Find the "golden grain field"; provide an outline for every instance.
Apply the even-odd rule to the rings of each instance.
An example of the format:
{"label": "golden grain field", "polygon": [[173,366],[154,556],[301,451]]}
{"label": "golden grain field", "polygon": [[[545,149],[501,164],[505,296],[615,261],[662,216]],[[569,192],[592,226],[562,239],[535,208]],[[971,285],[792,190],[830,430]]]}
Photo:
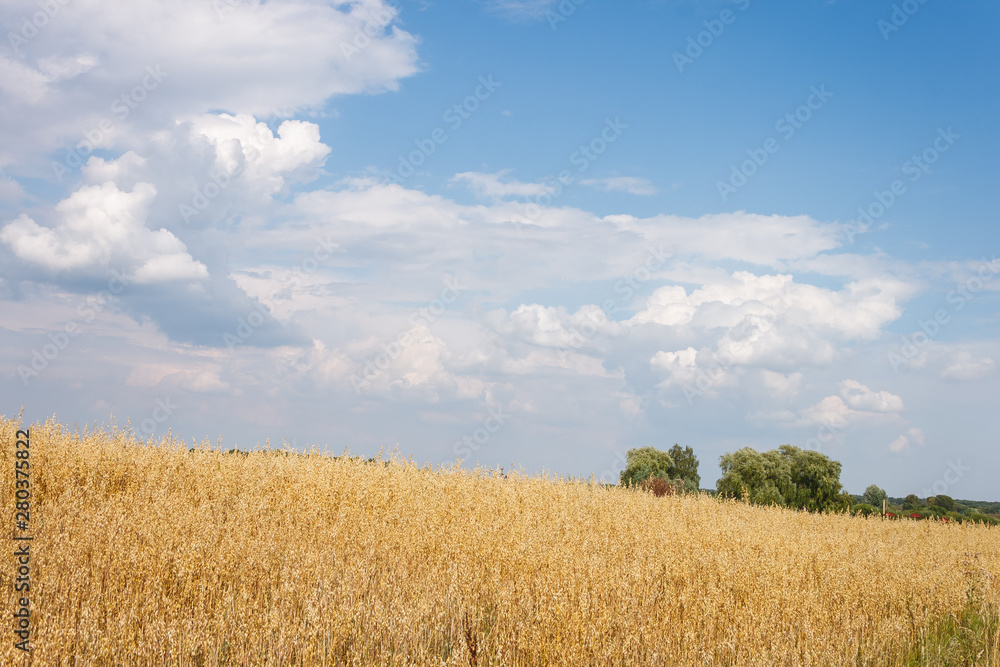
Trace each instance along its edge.
{"label": "golden grain field", "polygon": [[[971,608],[990,617],[1000,601],[1000,530],[980,525],[956,525],[807,514],[692,496],[655,498],[652,494],[547,477],[442,468],[432,470],[401,459],[385,465],[317,454],[302,456],[263,451],[240,456],[176,441],[144,445],[115,427],[76,435],[52,421],[31,428],[33,665],[868,665],[933,664],[940,644],[926,639],[938,624]],[[1,517],[6,527],[14,524],[15,419],[0,418]],[[978,664],[1000,665],[996,627],[976,651]],[[6,624],[0,656],[3,665],[27,664]],[[0,559],[0,575],[8,610],[14,608],[13,558]]]}

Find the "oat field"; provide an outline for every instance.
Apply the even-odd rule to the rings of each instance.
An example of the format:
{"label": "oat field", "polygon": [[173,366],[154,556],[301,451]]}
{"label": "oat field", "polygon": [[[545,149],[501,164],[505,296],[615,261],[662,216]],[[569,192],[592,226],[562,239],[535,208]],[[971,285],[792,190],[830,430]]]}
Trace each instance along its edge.
{"label": "oat field", "polygon": [[[263,451],[242,455],[177,440],[143,444],[115,426],[74,434],[54,421],[31,427],[31,658],[14,648],[14,634],[5,623],[0,659],[4,665],[903,665],[1000,664],[996,611],[1000,600],[1000,532],[997,528],[811,514],[718,501],[706,495],[656,498],[652,494],[557,478],[448,467],[431,469],[400,458],[381,463],[326,455]],[[5,526],[14,525],[16,420],[0,421],[1,515]],[[8,609],[14,609],[14,559],[0,559],[0,579]]]}

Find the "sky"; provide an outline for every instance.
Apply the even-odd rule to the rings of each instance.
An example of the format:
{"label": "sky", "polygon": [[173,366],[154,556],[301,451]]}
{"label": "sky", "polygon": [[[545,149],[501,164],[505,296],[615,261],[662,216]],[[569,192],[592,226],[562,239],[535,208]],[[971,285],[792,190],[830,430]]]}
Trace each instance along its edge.
{"label": "sky", "polygon": [[1000,5],[986,0],[794,0],[560,0],[138,0],[122,5],[93,0],[6,0],[0,11],[0,280],[0,412],[34,423],[53,416],[70,428],[116,423],[146,440],[167,435],[228,448],[282,446],[370,456],[394,450],[421,463],[497,467],[616,481],[629,448],[691,446],[699,459],[703,488],[714,488],[720,456],[745,446],[765,451],[785,444],[817,450],[842,463],[843,486],[854,494],[875,483],[891,494],[997,500],[1000,271],[996,186]]}

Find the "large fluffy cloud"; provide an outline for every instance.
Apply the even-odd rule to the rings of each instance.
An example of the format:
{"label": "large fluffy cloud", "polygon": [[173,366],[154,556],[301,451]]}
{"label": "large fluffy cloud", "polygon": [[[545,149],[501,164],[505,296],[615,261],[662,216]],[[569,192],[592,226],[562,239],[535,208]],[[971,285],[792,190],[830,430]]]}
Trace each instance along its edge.
{"label": "large fluffy cloud", "polygon": [[126,278],[143,283],[207,278],[207,267],[193,259],[182,242],[167,229],[151,230],[144,225],[147,211],[156,194],[155,188],[149,183],[138,183],[132,192],[123,192],[113,183],[107,182],[101,185],[84,186],[56,206],[57,222],[54,227],[42,227],[25,214],[0,230],[0,240],[9,246],[20,259],[43,267],[55,273],[77,273],[92,274],[124,269]]}
{"label": "large fluffy cloud", "polygon": [[718,283],[705,285],[689,294],[680,286],[665,286],[655,291],[648,301],[646,309],[636,314],[632,321],[639,323],[649,322],[669,326],[686,326],[707,329],[730,329],[742,323],[786,322],[795,328],[826,332],[844,338],[874,338],[885,324],[898,318],[901,311],[895,299],[901,288],[896,280],[854,282],[839,291],[794,282],[792,275],[756,275],[747,271],[736,271],[727,279]]}
{"label": "large fluffy cloud", "polygon": [[264,117],[288,117],[301,110],[316,108],[333,95],[396,89],[398,80],[417,70],[416,39],[398,27],[396,9],[389,3],[376,0],[331,3],[318,0],[255,1],[139,0],[119,6],[96,0],[77,0],[61,4],[41,29],[32,29],[31,17],[40,11],[34,0],[13,0],[0,6],[0,22],[13,28],[12,48],[0,53],[0,114],[22,121],[0,129],[0,167],[41,168],[41,152],[62,147],[130,148],[145,134],[168,126],[177,118],[218,110]]}
{"label": "large fluffy cloud", "polygon": [[667,340],[699,342],[699,349],[689,345],[683,349],[661,349],[651,362],[665,377],[662,386],[691,385],[712,368],[713,381],[705,389],[714,393],[714,387],[736,382],[733,374],[742,366],[757,366],[774,372],[791,373],[805,367],[828,366],[838,358],[838,354],[853,342],[879,338],[885,326],[901,315],[900,298],[909,292],[901,281],[888,278],[853,281],[838,291],[795,281],[792,275],[757,275],[748,271],[737,271],[729,275],[707,275],[708,282],[689,292],[681,285],[668,285],[655,290],[642,309],[629,321],[629,325],[663,327]]}
{"label": "large fluffy cloud", "polygon": [[215,156],[214,167],[230,177],[240,176],[261,193],[269,195],[282,191],[288,181],[312,180],[331,148],[321,142],[318,126],[310,122],[291,120],[283,121],[274,134],[265,123],[255,121],[252,116],[245,114],[235,115],[219,114],[200,116],[192,121],[191,138],[196,143],[203,141],[210,145]]}
{"label": "large fluffy cloud", "polygon": [[[219,225],[266,226],[272,218],[273,198],[286,194],[290,185],[315,179],[329,150],[314,123],[289,117],[304,113],[322,114],[324,102],[336,95],[388,91],[417,70],[416,39],[398,27],[397,8],[381,0],[351,0],[333,3],[316,0],[252,1],[139,0],[117,8],[96,0],[50,3],[41,8],[33,0],[15,0],[0,7],[0,22],[12,28],[6,49],[0,51],[0,114],[19,121],[0,128],[0,167],[5,173],[0,197],[13,204],[29,200],[33,207],[0,222],[0,253],[22,260],[13,283],[52,281],[71,291],[88,290],[111,270],[124,271],[135,285],[155,286],[180,280],[201,283],[196,291],[132,289],[122,295],[121,308],[139,318],[149,317],[182,340],[221,341],[256,304],[230,280],[229,245],[240,246],[239,235],[220,230]],[[57,206],[27,197],[16,179],[39,176],[66,190]],[[251,344],[302,339],[278,334],[273,318],[253,336]],[[264,119],[287,118],[272,131]],[[8,260],[0,270],[10,275],[15,265]]]}

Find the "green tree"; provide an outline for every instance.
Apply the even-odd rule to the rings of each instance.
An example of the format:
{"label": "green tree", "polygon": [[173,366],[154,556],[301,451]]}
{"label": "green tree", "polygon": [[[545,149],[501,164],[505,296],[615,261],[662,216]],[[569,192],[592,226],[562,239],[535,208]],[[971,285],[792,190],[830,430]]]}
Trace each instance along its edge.
{"label": "green tree", "polygon": [[786,503],[783,496],[774,484],[769,481],[763,486],[751,493],[750,501],[755,504],[769,506],[782,506]]}
{"label": "green tree", "polygon": [[720,466],[724,475],[717,482],[718,494],[763,504],[779,504],[791,508],[815,511],[849,509],[851,500],[849,494],[844,493],[840,481],[841,464],[816,451],[785,445],[775,450],[759,452],[749,447],[720,456]]}
{"label": "green tree", "polygon": [[674,465],[672,457],[666,452],[650,447],[631,449],[626,453],[626,466],[620,475],[620,484],[624,486],[637,485],[650,478],[657,477],[670,480],[670,472]]}
{"label": "green tree", "polygon": [[683,479],[686,491],[697,492],[700,488],[700,477],[698,473],[698,468],[699,462],[691,447],[686,447],[682,449],[676,442],[667,452],[673,460],[673,464],[668,472],[670,479]]}
{"label": "green tree", "polygon": [[926,509],[926,513],[930,514],[936,517],[946,516],[948,510],[943,507],[936,504],[932,504],[934,505],[929,505]]}
{"label": "green tree", "polygon": [[792,470],[792,493],[785,493],[790,507],[807,509],[811,511],[843,510],[850,508],[850,498],[848,494],[844,494],[840,480],[841,464],[815,450],[806,450],[788,445],[783,445],[778,450],[789,460]]}
{"label": "green tree", "polygon": [[876,485],[873,484],[867,487],[863,495],[865,503],[881,510],[883,503],[883,501],[887,499],[887,493],[882,489]]}
{"label": "green tree", "polygon": [[953,512],[956,508],[956,505],[954,499],[946,495],[940,494],[935,497],[935,504],[938,506],[943,508],[947,511]]}
{"label": "green tree", "polygon": [[[770,500],[778,500],[781,505],[787,504],[784,492],[788,490],[791,484],[791,467],[776,450],[760,453],[751,448],[743,448],[734,452],[720,456],[720,467],[723,473],[722,477],[717,481],[716,488],[719,495],[755,502],[755,497],[765,496]],[[775,490],[765,490],[769,486]]]}
{"label": "green tree", "polygon": [[915,510],[921,508],[923,504],[919,497],[914,494],[908,494],[904,500],[903,505],[903,510]]}

